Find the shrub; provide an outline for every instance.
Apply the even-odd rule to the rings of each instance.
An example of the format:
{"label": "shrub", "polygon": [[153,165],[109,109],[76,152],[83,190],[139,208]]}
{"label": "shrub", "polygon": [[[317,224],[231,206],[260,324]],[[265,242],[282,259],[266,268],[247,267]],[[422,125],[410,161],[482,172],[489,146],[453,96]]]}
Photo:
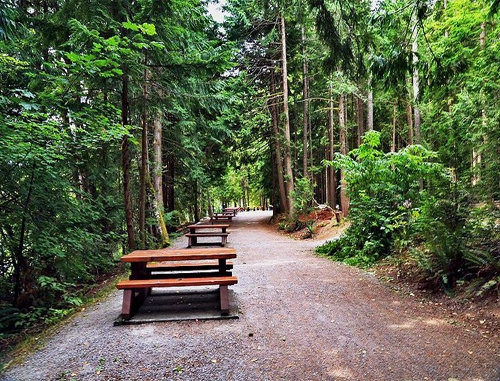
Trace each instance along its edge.
{"label": "shrub", "polygon": [[352,151],[349,156],[338,154],[336,158],[330,165],[334,165],[344,171],[348,195],[351,201],[349,216],[352,224],[339,240],[318,251],[350,264],[366,266],[389,254],[395,242],[401,243],[407,241],[413,212],[420,205],[422,196],[420,186],[422,179],[435,179],[443,176],[444,172],[441,166],[432,162],[434,154],[419,146],[410,146],[396,153],[383,153],[376,148],[380,145],[380,133],[372,131],[365,135],[363,144],[357,149]]}

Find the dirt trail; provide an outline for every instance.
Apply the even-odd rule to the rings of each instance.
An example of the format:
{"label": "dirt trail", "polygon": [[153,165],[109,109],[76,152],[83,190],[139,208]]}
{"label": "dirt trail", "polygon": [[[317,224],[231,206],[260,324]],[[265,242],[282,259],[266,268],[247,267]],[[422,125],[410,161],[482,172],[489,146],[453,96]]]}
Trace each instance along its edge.
{"label": "dirt trail", "polygon": [[[240,283],[232,288],[240,311],[239,319],[227,320],[171,322],[139,325],[112,326],[120,310],[121,293],[117,291],[105,301],[76,316],[48,342],[44,349],[28,357],[22,365],[11,368],[0,379],[9,381],[34,380],[208,380],[301,380],[395,380],[500,381],[500,341],[496,333],[486,337],[449,318],[444,318],[428,304],[397,294],[365,272],[313,256],[313,248],[320,243],[313,240],[295,241],[281,235],[267,225],[270,212],[243,212],[235,218],[230,229],[229,246],[236,248],[239,257],[235,260],[234,272]],[[186,246],[183,238],[174,243],[179,247]]]}

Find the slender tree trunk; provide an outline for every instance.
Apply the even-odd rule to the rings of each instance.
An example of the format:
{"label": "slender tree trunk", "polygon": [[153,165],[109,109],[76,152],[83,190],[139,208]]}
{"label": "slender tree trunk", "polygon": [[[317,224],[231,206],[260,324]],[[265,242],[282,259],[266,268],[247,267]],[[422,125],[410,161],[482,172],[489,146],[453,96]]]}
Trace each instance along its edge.
{"label": "slender tree trunk", "polygon": [[359,97],[356,97],[356,104],[357,126],[357,134],[358,132],[357,141],[357,146],[359,147],[362,143],[362,141],[364,133],[364,104],[363,100]]}
{"label": "slender tree trunk", "polygon": [[[130,156],[130,145],[128,140],[128,136],[125,135],[122,140],[122,160],[123,182],[123,189],[125,209],[125,215],[127,230],[127,244],[129,250],[134,250],[136,247],[135,236],[133,224],[133,211],[130,190],[130,165],[131,161]],[[122,79],[121,110],[122,123],[124,126],[128,125],[128,83],[129,79],[126,66],[123,71]]]}
{"label": "slender tree trunk", "polygon": [[24,251],[24,242],[26,234],[26,221],[28,217],[28,212],[35,182],[36,161],[33,163],[28,191],[23,207],[23,213],[21,221],[18,245],[15,251],[15,257],[13,262],[14,268],[14,306],[18,306],[23,288],[21,282],[22,275],[27,267],[26,260],[23,253]]}
{"label": "slender tree trunk", "polygon": [[367,116],[367,130],[371,132],[374,128],[374,118],[373,97],[373,89],[370,88],[367,95],[367,109],[368,107]]}
{"label": "slender tree trunk", "polygon": [[414,132],[413,119],[413,109],[410,101],[407,106],[407,113],[408,133],[408,144],[413,146],[414,142],[414,135],[413,130]]}
{"label": "slender tree trunk", "polygon": [[162,175],[163,170],[162,157],[162,128],[161,117],[159,114],[153,124],[154,128],[153,139],[154,165],[153,172],[153,183],[155,198],[155,212],[161,235],[160,244],[162,248],[169,245],[169,238],[164,216],[163,192]]}
{"label": "slender tree trunk", "polygon": [[164,189],[164,205],[167,211],[168,212],[172,212],[175,208],[175,194],[174,190],[175,174],[175,161],[173,155],[166,155],[166,169],[164,173],[164,179],[163,183]]}
{"label": "slender tree trunk", "polygon": [[194,181],[194,187],[193,185],[194,193],[194,219],[196,223],[200,221],[199,210],[199,198],[198,185],[197,181]]}
{"label": "slender tree trunk", "polygon": [[[334,143],[335,145],[334,136],[334,104],[333,99],[332,84],[330,84],[329,93],[328,125],[329,143],[328,155],[327,156],[330,161],[333,161],[334,157]],[[337,202],[336,197],[336,172],[334,166],[330,165],[327,169],[326,174],[327,183],[326,184],[326,196],[327,204],[335,210]]]}
{"label": "slender tree trunk", "polygon": [[280,17],[281,21],[281,32],[282,54],[282,77],[283,99],[284,127],[284,157],[286,177],[285,182],[288,200],[288,213],[291,219],[295,217],[294,203],[294,199],[293,195],[294,191],[294,181],[292,167],[291,142],[290,133],[290,127],[288,89],[287,57],[286,34],[284,15],[282,13]]}
{"label": "slender tree trunk", "polygon": [[308,77],[308,65],[306,51],[306,34],[305,27],[306,26],[302,25],[302,42],[303,64],[303,177],[309,177],[308,172],[308,104],[309,100]]}
{"label": "slender tree trunk", "polygon": [[397,111],[397,100],[396,98],[393,102],[393,116],[392,131],[392,135],[391,152],[395,152],[396,150],[396,131]]}
{"label": "slender tree trunk", "polygon": [[144,59],[144,66],[145,64],[143,79],[143,94],[141,115],[142,123],[141,152],[140,188],[139,201],[139,231],[142,249],[146,249],[146,196],[147,192],[146,179],[149,170],[148,165],[148,132],[147,103],[148,93],[147,84],[149,75],[147,65],[147,52]]}
{"label": "slender tree trunk", "polygon": [[[472,171],[473,175],[472,180],[472,185],[477,185],[481,179],[481,175],[480,171],[482,160],[482,156],[481,147],[473,147],[472,152]],[[486,41],[486,26],[485,22],[481,22],[480,44],[481,50],[484,50],[485,45]],[[486,110],[483,108],[481,111],[481,115],[483,130],[485,129],[487,121]],[[484,94],[481,95],[484,97]]]}
{"label": "slender tree trunk", "polygon": [[281,206],[281,210],[286,213],[289,211],[288,202],[285,185],[284,177],[283,158],[281,144],[281,135],[279,129],[279,115],[277,103],[277,91],[274,73],[274,69],[271,73],[270,84],[272,94],[269,105],[271,113],[274,135],[276,165],[277,171],[276,176],[278,181]]}
{"label": "slender tree trunk", "polygon": [[[346,122],[345,111],[345,107],[344,96],[340,94],[339,99],[339,106],[338,110],[339,120],[339,130],[340,154],[346,155],[348,151]],[[346,217],[348,213],[349,207],[349,199],[347,196],[346,189],[347,185],[345,181],[345,176],[344,171],[341,171],[341,178],[340,176],[341,184],[341,208],[343,216]]]}
{"label": "slender tree trunk", "polygon": [[421,118],[419,105],[420,91],[419,79],[418,62],[418,39],[419,29],[416,10],[413,15],[413,27],[412,50],[413,76],[412,77],[413,86],[414,120],[414,131],[416,144],[421,144]]}

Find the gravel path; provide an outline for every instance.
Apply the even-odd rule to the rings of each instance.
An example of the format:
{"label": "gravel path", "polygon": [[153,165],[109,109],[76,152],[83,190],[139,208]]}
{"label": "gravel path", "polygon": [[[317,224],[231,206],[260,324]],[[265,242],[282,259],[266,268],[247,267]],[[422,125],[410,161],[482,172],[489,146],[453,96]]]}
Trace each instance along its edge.
{"label": "gravel path", "polygon": [[[228,244],[238,250],[233,273],[240,279],[238,285],[232,287],[240,311],[239,319],[158,323],[138,325],[112,326],[120,311],[122,293],[117,291],[104,301],[77,315],[49,341],[44,349],[26,358],[22,365],[10,368],[0,379],[5,381],[38,380],[191,380],[195,381],[232,380],[355,380],[386,381],[391,380],[500,381],[500,348],[498,335],[485,336],[441,315],[428,304],[395,293],[367,273],[313,255],[313,248],[321,243],[313,240],[296,241],[281,235],[268,225],[270,212],[242,212],[233,220]],[[179,247],[185,246],[186,240],[180,239],[174,243]]]}

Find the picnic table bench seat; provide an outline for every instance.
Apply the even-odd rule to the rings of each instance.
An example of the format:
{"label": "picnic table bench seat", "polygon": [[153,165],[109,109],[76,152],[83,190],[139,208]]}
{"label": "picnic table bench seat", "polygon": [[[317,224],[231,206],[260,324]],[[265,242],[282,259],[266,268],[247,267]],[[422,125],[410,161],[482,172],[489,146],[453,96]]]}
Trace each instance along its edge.
{"label": "picnic table bench seat", "polygon": [[[191,262],[187,263],[158,262],[149,262],[146,266],[148,270],[153,271],[182,271],[215,270],[219,270],[219,264],[216,262],[203,262],[195,263]],[[225,269],[229,270],[233,268],[233,262],[229,261],[231,262],[226,262]]]}
{"label": "picnic table bench seat", "polygon": [[151,262],[146,265],[147,272],[150,279],[175,278],[209,276],[232,276],[233,262],[226,262],[221,265],[217,262],[202,262],[194,263],[195,262],[186,263],[157,262]]}
{"label": "picnic table bench seat", "polygon": [[215,215],[210,217],[210,222],[213,226],[215,223],[219,223],[223,222],[224,223],[228,223],[228,224],[232,222],[232,218],[233,216],[226,215],[224,216],[219,216]]}
{"label": "picnic table bench seat", "polygon": [[203,232],[199,233],[188,233],[184,235],[189,238],[188,239],[188,243],[187,248],[191,247],[195,245],[204,245],[213,244],[211,243],[199,243],[196,238],[217,237],[221,237],[221,244],[220,244],[223,248],[227,243],[227,237],[230,233],[214,232]]}
{"label": "picnic table bench seat", "polygon": [[148,293],[151,288],[172,287],[203,286],[219,286],[220,306],[221,314],[226,316],[229,312],[229,305],[228,286],[236,284],[238,281],[236,276],[216,276],[214,277],[186,277],[182,278],[140,279],[132,279],[119,281],[116,287],[124,291],[124,296],[121,315],[125,319],[130,319],[137,306],[130,305],[128,301],[132,301],[136,299],[131,296],[135,293]]}
{"label": "picnic table bench seat", "polygon": [[189,233],[185,234],[188,239],[188,243],[187,247],[189,248],[196,245],[209,245],[215,243],[198,243],[198,238],[215,237],[221,237],[221,242],[220,244],[223,248],[227,243],[227,237],[230,232],[227,232],[228,224],[219,224],[215,225],[203,224],[188,225]]}

